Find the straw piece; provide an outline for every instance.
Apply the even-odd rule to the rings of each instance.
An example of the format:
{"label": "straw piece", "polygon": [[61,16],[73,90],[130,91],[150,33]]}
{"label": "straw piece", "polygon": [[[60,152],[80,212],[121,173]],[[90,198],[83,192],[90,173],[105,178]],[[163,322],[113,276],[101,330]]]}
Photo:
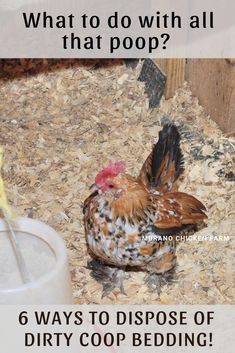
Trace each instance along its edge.
{"label": "straw piece", "polygon": [[1,174],[1,170],[3,161],[3,149],[4,148],[0,147],[0,209],[2,209],[5,213],[6,214],[11,218],[13,214],[11,209],[9,205],[8,206],[7,198],[5,193],[4,184]]}
{"label": "straw piece", "polygon": [[6,213],[5,213],[3,209],[4,217],[4,219],[8,227],[9,231],[9,238],[11,242],[17,261],[19,267],[19,271],[22,278],[23,283],[26,283],[30,281],[30,275],[24,260],[22,252],[16,235]]}
{"label": "straw piece", "polygon": [[[16,258],[18,263],[19,269],[23,282],[25,283],[29,281],[29,273],[26,266],[17,238],[10,221],[13,215],[11,208],[8,204],[7,198],[5,193],[4,184],[2,177],[0,172],[0,208],[2,211],[9,230],[9,236]],[[3,150],[1,146],[0,148],[0,171],[1,171],[3,160]]]}

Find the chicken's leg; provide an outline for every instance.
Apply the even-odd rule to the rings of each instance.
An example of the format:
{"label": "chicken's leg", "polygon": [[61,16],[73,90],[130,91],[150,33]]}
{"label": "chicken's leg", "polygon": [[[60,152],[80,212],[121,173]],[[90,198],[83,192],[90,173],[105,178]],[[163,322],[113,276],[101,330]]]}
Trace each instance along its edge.
{"label": "chicken's leg", "polygon": [[128,276],[125,271],[125,268],[119,268],[106,265],[98,261],[93,259],[88,263],[88,267],[91,271],[91,276],[98,282],[102,284],[103,288],[102,298],[103,298],[112,292],[115,288],[119,288],[121,293],[126,295],[123,284],[123,282]]}
{"label": "chicken's leg", "polygon": [[175,272],[174,269],[170,269],[172,270],[166,272],[162,274],[159,274],[155,272],[150,272],[146,277],[145,282],[147,285],[150,291],[157,291],[158,295],[160,295],[162,290],[162,286],[166,284],[168,285],[169,284],[173,281]]}

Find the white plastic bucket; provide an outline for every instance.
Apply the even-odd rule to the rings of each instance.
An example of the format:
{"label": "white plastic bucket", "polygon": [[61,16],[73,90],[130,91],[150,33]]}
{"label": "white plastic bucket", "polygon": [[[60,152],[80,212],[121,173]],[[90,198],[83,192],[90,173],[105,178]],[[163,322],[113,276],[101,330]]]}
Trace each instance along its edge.
{"label": "white plastic bucket", "polygon": [[29,274],[30,279],[26,284],[22,281],[16,257],[8,235],[8,226],[4,220],[0,220],[0,304],[72,304],[72,295],[71,282],[68,267],[67,251],[64,242],[54,229],[39,221],[28,218],[18,218],[12,225],[16,235]]}

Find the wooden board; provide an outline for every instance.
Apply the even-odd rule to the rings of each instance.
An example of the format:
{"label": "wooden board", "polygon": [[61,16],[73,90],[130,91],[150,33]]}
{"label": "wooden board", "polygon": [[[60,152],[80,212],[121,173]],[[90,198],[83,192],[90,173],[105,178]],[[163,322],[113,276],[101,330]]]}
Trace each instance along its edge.
{"label": "wooden board", "polygon": [[200,103],[208,114],[210,114],[212,119],[216,121],[222,130],[230,135],[235,135],[235,59],[191,59],[187,60],[186,69],[186,80],[188,80],[193,94],[198,97]]}
{"label": "wooden board", "polygon": [[165,95],[166,99],[170,98],[174,95],[177,88],[181,87],[184,81],[185,77],[185,59],[156,59],[155,61],[161,68],[164,71],[167,76],[166,86],[165,91]]}

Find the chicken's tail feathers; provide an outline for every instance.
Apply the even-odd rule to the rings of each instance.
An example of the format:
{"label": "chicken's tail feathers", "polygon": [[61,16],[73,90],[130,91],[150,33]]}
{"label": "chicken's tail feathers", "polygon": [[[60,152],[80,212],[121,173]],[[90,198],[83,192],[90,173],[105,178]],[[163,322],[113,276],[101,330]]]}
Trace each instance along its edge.
{"label": "chicken's tail feathers", "polygon": [[159,138],[158,142],[154,145],[152,151],[144,163],[142,167],[139,175],[139,179],[144,183],[147,188],[157,190],[161,192],[166,192],[172,190],[177,190],[176,182],[179,177],[182,173],[184,169],[183,157],[182,152],[180,146],[180,136],[179,132],[177,128],[174,124],[165,124],[159,134]]}

